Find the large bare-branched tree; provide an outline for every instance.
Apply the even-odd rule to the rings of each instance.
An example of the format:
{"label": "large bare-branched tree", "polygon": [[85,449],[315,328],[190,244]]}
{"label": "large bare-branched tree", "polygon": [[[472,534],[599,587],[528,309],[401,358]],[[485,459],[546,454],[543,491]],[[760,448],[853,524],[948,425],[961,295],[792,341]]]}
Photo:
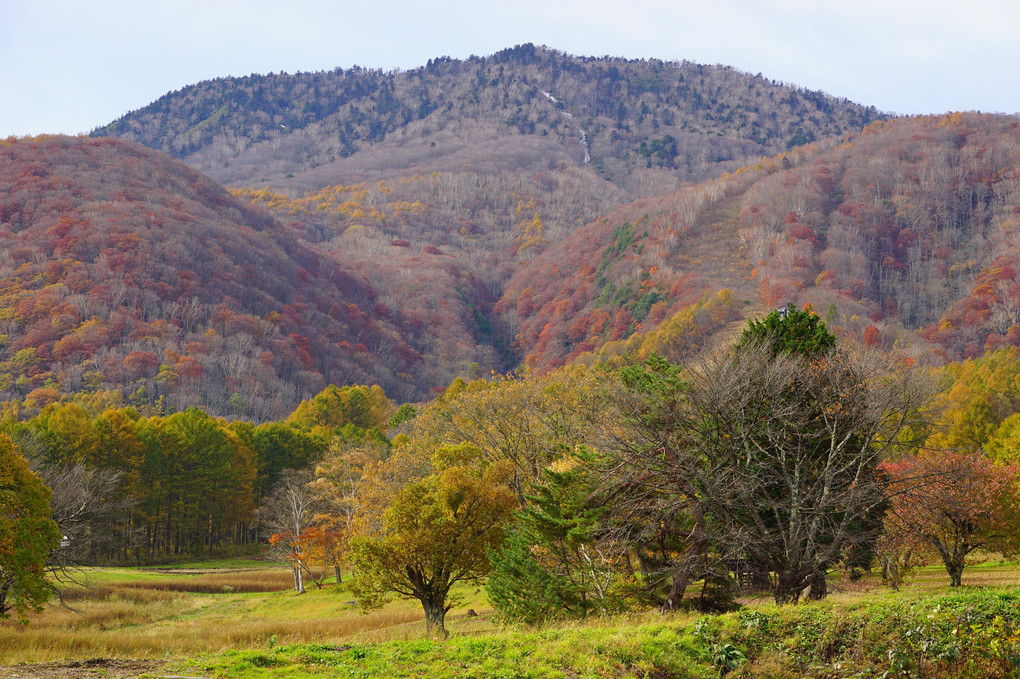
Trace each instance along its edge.
{"label": "large bare-branched tree", "polygon": [[665,516],[686,518],[685,548],[675,562],[672,598],[676,602],[711,552],[726,562],[744,561],[767,573],[777,603],[795,602],[808,586],[813,596],[825,596],[825,570],[876,539],[885,502],[885,480],[878,465],[927,421],[932,384],[923,371],[902,369],[839,349],[816,316],[794,310],[789,317],[750,331],[731,351],[683,371],[660,359],[623,373],[623,405],[630,427],[622,442],[621,475],[624,481],[653,499],[660,526]]}

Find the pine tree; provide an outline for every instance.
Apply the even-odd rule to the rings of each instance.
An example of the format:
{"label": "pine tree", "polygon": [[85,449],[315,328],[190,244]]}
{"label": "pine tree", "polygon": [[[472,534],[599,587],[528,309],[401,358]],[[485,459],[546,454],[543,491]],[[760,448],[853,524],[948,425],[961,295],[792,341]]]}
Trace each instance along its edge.
{"label": "pine tree", "polygon": [[592,504],[593,481],[587,468],[578,465],[564,471],[543,470],[544,483],[534,484],[523,509],[516,513],[517,525],[501,551],[489,553],[493,568],[487,588],[490,601],[505,619],[534,624],[561,617],[583,617],[593,612],[611,610],[619,606],[614,587],[618,578],[612,545],[599,543],[599,523],[605,507]]}

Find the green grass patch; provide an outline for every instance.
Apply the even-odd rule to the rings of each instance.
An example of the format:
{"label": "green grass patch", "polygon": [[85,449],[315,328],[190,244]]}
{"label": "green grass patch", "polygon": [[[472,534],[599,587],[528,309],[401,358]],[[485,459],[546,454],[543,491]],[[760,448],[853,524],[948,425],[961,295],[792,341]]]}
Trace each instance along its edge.
{"label": "green grass patch", "polygon": [[494,631],[479,637],[455,636],[445,641],[424,640],[370,644],[340,644],[282,646],[255,651],[238,651],[190,663],[185,670],[227,677],[311,676],[472,678],[536,678],[655,676],[716,676],[710,667],[701,662],[695,640],[679,619],[666,623],[646,624],[639,620],[618,618],[610,624],[589,625],[541,631],[515,629]]}
{"label": "green grass patch", "polygon": [[695,677],[761,677],[949,677],[995,679],[1020,675],[1020,593],[974,589],[947,595],[855,601],[851,603],[821,602],[781,608],[767,605],[715,617],[633,615],[542,630],[522,628],[494,629],[477,636],[456,635],[445,641],[419,640],[370,644],[308,644],[269,646],[258,650],[234,651],[190,661],[181,671],[224,677],[316,676],[457,678],[466,677],[548,678]]}

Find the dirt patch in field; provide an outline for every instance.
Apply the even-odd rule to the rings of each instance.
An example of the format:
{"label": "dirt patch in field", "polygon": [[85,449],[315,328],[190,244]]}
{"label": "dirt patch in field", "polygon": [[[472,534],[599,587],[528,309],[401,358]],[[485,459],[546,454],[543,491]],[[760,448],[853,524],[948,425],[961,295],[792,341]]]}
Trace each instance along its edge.
{"label": "dirt patch in field", "polygon": [[77,661],[61,661],[44,663],[0,666],[0,679],[91,679],[106,678],[127,679],[147,675],[151,677],[170,676],[161,674],[157,669],[165,664],[161,661],[147,660],[122,660],[101,658]]}

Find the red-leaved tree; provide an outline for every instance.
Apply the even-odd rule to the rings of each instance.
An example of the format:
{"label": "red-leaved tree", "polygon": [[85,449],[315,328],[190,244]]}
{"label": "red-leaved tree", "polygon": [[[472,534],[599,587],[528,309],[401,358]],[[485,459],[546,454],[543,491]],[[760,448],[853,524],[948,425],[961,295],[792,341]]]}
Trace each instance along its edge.
{"label": "red-leaved tree", "polygon": [[941,451],[928,451],[923,455],[883,464],[890,481],[890,508],[886,523],[887,531],[904,539],[919,539],[933,548],[943,561],[953,587],[960,586],[967,555],[980,548],[1010,552],[1020,548],[1020,501],[1017,484],[1020,479],[1020,468],[1016,465],[997,465],[985,457]]}

